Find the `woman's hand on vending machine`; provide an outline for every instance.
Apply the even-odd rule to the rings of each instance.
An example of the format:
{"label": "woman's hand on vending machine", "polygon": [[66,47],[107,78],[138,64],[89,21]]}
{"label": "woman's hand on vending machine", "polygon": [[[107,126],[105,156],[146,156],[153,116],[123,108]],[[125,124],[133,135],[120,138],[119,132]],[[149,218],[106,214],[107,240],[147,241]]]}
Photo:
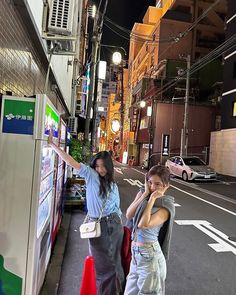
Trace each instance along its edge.
{"label": "woman's hand on vending machine", "polygon": [[52,131],[50,131],[48,138],[48,145],[52,146],[53,144],[53,138]]}

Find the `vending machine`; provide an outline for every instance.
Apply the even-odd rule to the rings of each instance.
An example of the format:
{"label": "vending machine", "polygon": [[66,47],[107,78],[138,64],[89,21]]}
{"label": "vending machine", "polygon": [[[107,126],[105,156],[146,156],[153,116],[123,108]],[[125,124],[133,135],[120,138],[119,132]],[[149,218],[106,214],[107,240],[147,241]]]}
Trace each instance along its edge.
{"label": "vending machine", "polygon": [[[55,238],[59,228],[61,222],[62,212],[62,199],[64,183],[65,173],[65,162],[58,156],[56,156],[56,182],[54,198],[53,216],[52,229],[52,243],[54,243]],[[59,147],[64,151],[66,150],[66,125],[65,123],[61,118],[60,123],[59,143]]]}
{"label": "vending machine", "polygon": [[[66,134],[66,152],[68,155],[70,151],[71,137],[70,129],[68,128],[67,127]],[[64,184],[66,184],[67,180],[67,178],[71,178],[72,176],[72,167],[71,167],[65,163],[65,169]]]}
{"label": "vending machine", "polygon": [[47,143],[48,134],[52,131],[55,143],[58,140],[60,117],[56,110],[46,95],[38,95],[34,98],[3,96],[1,104],[0,131],[0,249],[0,288],[3,294],[28,295],[37,295],[43,283],[51,252],[52,219],[54,202],[53,202],[56,178],[54,166],[55,154]]}

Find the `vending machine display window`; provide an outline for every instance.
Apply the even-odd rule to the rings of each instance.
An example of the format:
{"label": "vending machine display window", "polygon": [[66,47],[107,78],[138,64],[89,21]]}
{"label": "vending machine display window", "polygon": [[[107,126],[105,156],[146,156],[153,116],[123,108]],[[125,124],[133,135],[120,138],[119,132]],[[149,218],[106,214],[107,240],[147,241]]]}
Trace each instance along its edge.
{"label": "vending machine display window", "polygon": [[49,104],[46,105],[45,122],[45,132],[44,130],[45,135],[49,135],[52,130],[53,137],[59,138],[58,137],[59,125],[60,119],[58,115]]}

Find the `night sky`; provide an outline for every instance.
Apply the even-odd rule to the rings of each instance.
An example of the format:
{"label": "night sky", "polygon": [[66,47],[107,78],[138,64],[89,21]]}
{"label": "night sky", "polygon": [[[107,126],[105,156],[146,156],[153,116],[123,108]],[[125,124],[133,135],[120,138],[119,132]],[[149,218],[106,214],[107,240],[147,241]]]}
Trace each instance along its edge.
{"label": "night sky", "polygon": [[[142,22],[142,19],[149,5],[150,6],[155,5],[156,1],[150,0],[109,0],[106,15],[107,17],[117,24],[127,29],[131,30],[135,22]],[[129,41],[124,39],[120,37],[109,29],[104,25],[103,28],[103,32],[102,43],[105,44],[120,46],[124,47],[128,54],[129,45]],[[112,53],[113,49],[105,49],[103,46],[101,49],[101,59],[105,59],[109,62],[108,60]],[[99,3],[99,0],[95,0],[95,4]],[[106,24],[111,25],[107,21]],[[103,0],[104,4],[105,0]],[[111,27],[114,28],[114,26]],[[127,34],[124,35],[127,36]]]}

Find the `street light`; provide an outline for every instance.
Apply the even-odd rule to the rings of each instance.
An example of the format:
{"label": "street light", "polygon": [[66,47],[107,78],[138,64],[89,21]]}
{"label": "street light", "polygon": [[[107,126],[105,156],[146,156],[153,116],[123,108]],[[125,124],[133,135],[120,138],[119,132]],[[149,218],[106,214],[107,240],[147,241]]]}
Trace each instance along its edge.
{"label": "street light", "polygon": [[[115,51],[112,56],[112,60],[115,65],[117,66],[121,65],[121,94],[120,99],[121,97],[120,112],[120,153],[123,159],[123,140],[124,122],[124,80],[123,68],[124,66],[121,53],[117,51]],[[124,48],[122,47],[117,47],[123,50],[126,56],[126,52]],[[114,46],[107,46],[110,47],[116,47]]]}
{"label": "street light", "polygon": [[120,65],[122,60],[122,56],[120,52],[116,51],[117,52],[114,52],[112,56],[112,60],[115,65]]}
{"label": "street light", "polygon": [[[93,110],[93,120],[91,137],[92,139],[92,147],[93,151],[95,149],[96,141],[96,124],[97,102],[97,93],[98,79],[95,79],[94,91]],[[122,81],[121,88],[121,133],[122,135],[123,130],[122,128],[123,124],[122,122],[124,121],[122,115],[123,117],[122,110],[124,109],[123,102],[123,64],[122,66],[122,70],[121,75],[122,73],[121,83]],[[112,59],[114,64],[118,66],[122,61],[122,56],[120,52],[117,51],[113,53]],[[100,49],[98,52],[97,64],[99,64],[99,70],[103,68],[103,78],[105,74],[104,70],[106,62],[104,62],[100,61]],[[127,55],[126,51],[123,47],[110,45],[107,45],[99,43],[99,47],[107,47],[118,48],[122,50],[123,50],[124,54]],[[123,139],[121,135],[121,143],[123,144]]]}
{"label": "street light", "polygon": [[111,130],[115,133],[119,131],[120,129],[120,123],[118,119],[113,119],[111,123]]}
{"label": "street light", "polygon": [[141,102],[140,100],[140,107],[143,108],[146,106],[146,102],[142,100]]}

